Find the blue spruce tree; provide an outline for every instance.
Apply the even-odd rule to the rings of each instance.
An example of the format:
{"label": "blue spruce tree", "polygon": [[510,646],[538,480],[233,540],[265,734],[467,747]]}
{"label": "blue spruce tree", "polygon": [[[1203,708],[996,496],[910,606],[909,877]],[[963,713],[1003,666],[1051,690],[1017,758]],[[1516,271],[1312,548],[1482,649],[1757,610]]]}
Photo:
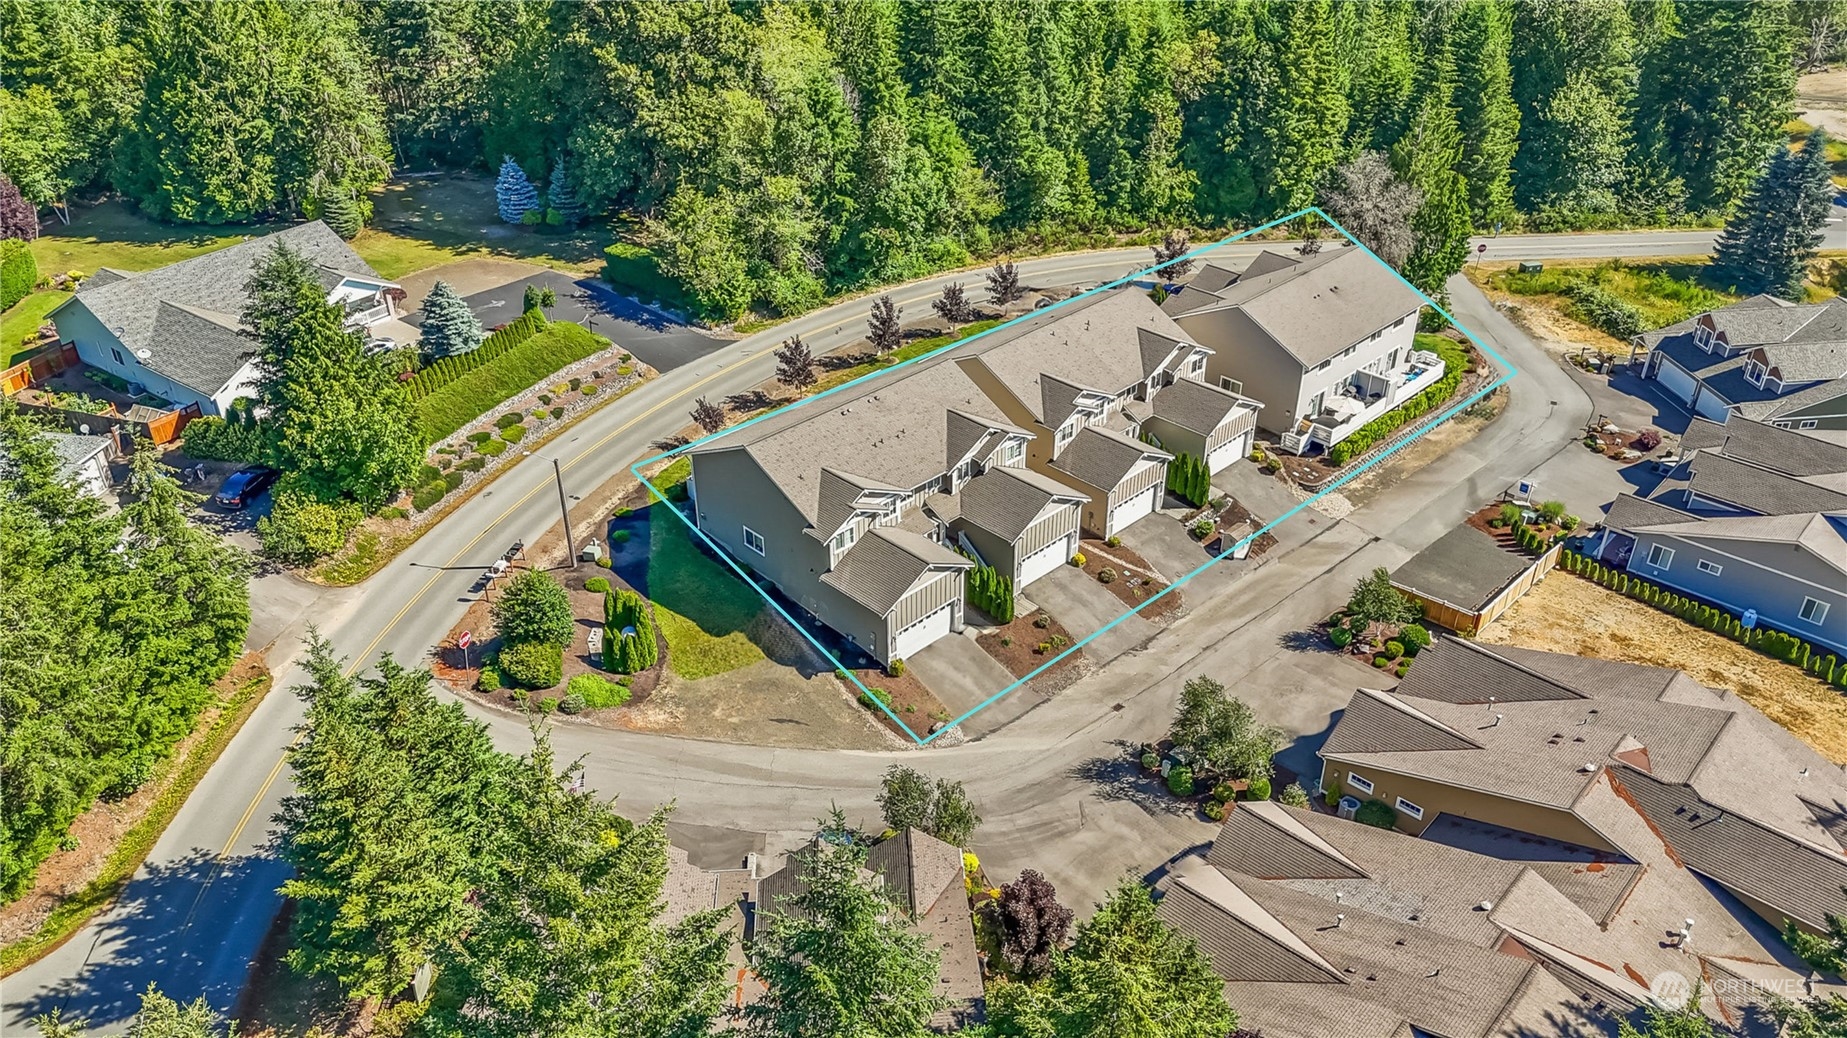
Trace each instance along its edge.
{"label": "blue spruce tree", "polygon": [[512,224],[523,223],[527,213],[541,209],[537,190],[518,163],[510,156],[505,156],[496,183],[496,193],[499,217],[505,222]]}
{"label": "blue spruce tree", "polygon": [[483,328],[466,303],[446,281],[437,280],[423,306],[423,320],[420,350],[428,357],[439,358],[467,353],[479,347],[484,337]]}

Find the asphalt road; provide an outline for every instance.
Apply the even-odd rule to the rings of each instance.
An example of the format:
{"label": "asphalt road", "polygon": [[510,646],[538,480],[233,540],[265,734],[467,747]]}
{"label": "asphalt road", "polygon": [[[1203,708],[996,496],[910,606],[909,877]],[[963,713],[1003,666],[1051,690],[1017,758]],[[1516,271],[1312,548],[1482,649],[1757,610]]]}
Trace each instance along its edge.
{"label": "asphalt road", "polygon": [[[1561,457],[1592,410],[1589,398],[1568,376],[1459,277],[1450,285],[1458,317],[1520,368],[1506,413],[1475,439],[1434,464],[1407,474],[1349,519],[1335,522],[1305,512],[1290,521],[1315,524],[1313,538],[1159,635],[1148,649],[1129,655],[982,741],[920,753],[760,749],[570,726],[556,730],[559,755],[584,757],[590,783],[637,812],[674,800],[686,822],[769,833],[769,846],[787,845],[835,802],[856,819],[873,819],[877,775],[895,757],[966,780],[987,818],[975,845],[993,876],[1008,878],[1027,865],[1044,869],[1072,904],[1085,904],[1123,875],[1143,875],[1180,850],[1210,838],[1211,829],[1147,794],[1120,749],[1162,730],[1181,679],[1207,671],[1234,688],[1266,689],[1279,710],[1300,672],[1293,635],[1334,608],[1354,579],[1376,566],[1395,566],[1461,519],[1473,504]],[[59,1006],[107,1031],[123,1031],[149,981],[182,1001],[201,996],[228,1010],[276,907],[283,870],[269,851],[271,819],[288,787],[284,755],[303,714],[286,689],[302,679],[292,662],[297,630],[279,634],[271,658],[279,683],[183,808],[120,900],[61,949],[6,980],[0,1000],[0,1034],[25,1033],[28,1019]],[[369,663],[386,651],[405,661],[421,660],[464,610],[475,575],[515,539],[533,542],[557,520],[551,461],[560,460],[568,491],[590,491],[683,426],[691,399],[747,390],[773,373],[775,343],[799,333],[820,352],[862,335],[867,303],[856,299],[792,321],[671,369],[611,407],[595,413],[465,504],[358,592],[325,595],[308,616],[352,661]],[[1710,247],[1711,231],[1506,237],[1491,242],[1490,259],[1694,253]],[[1149,252],[1140,248],[1023,261],[1022,279],[1036,287],[1097,283],[1143,270]],[[957,279],[981,295],[980,272],[935,277],[890,290],[909,313]],[[516,750],[530,744],[523,720],[477,709],[503,746]],[[1214,258],[1248,258],[1262,246],[1240,244]],[[1315,736],[1312,717],[1291,719],[1294,729]]]}

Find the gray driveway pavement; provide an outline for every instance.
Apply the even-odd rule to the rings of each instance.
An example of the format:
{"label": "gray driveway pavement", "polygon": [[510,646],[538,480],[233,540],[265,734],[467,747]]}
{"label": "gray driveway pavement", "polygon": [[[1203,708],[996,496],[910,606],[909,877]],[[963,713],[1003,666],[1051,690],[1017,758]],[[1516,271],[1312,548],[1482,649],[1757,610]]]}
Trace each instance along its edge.
{"label": "gray driveway pavement", "polygon": [[942,637],[905,661],[907,669],[935,694],[953,716],[959,716],[1013,683],[1014,675],[979,646],[972,630],[964,634]]}
{"label": "gray driveway pavement", "polygon": [[1018,596],[1025,600],[1019,608],[1022,614],[1029,611],[1028,604],[1045,609],[1069,631],[1075,643],[1120,620],[1085,646],[1084,652],[1100,666],[1145,643],[1158,629],[1155,625],[1137,615],[1127,615],[1128,607],[1093,578],[1074,566],[1060,566],[1031,585]]}

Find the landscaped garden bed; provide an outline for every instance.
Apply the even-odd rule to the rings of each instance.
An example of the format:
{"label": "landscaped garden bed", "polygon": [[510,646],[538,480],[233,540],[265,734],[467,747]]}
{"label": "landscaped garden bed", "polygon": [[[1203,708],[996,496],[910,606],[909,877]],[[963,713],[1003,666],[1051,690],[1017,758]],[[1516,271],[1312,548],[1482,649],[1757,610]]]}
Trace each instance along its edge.
{"label": "landscaped garden bed", "polygon": [[1578,517],[1565,513],[1563,502],[1549,501],[1536,506],[1525,506],[1510,502],[1502,502],[1485,505],[1466,518],[1466,524],[1492,537],[1503,549],[1514,552],[1524,551],[1535,554],[1541,553],[1576,529],[1579,524]]}
{"label": "landscaped garden bed", "polygon": [[837,671],[836,676],[846,694],[852,696],[882,724],[893,732],[903,735],[903,731],[872,699],[876,698],[890,708],[917,737],[927,736],[935,725],[948,723],[953,718],[937,697],[916,676],[904,671],[895,676],[883,669],[868,667],[855,669],[850,672],[872,692],[872,696],[860,691],[846,676],[847,671]]}
{"label": "landscaped garden bed", "polygon": [[[1068,630],[1045,610],[1041,609],[1017,616],[1007,624],[998,626],[979,635],[976,641],[985,651],[1016,677],[1024,677],[1069,648],[1073,642]],[[1071,653],[1044,674],[1045,678],[1075,669],[1084,653]]]}
{"label": "landscaped garden bed", "polygon": [[1170,585],[1155,574],[1154,568],[1140,555],[1114,537],[1115,544],[1093,538],[1084,538],[1079,553],[1083,558],[1082,571],[1129,608],[1146,605],[1137,615],[1152,622],[1165,622],[1178,614],[1182,605],[1182,591],[1176,590],[1156,599]]}

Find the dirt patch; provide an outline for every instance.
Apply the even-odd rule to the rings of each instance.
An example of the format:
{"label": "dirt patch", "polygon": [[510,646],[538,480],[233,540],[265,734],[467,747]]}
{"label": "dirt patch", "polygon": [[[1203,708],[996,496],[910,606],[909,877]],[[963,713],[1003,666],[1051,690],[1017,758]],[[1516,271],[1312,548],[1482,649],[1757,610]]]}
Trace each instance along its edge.
{"label": "dirt patch", "polygon": [[[1007,624],[989,630],[977,637],[978,644],[1016,677],[1024,677],[1067,648],[1073,641],[1069,631],[1054,617],[1042,610],[1018,616]],[[1075,673],[1085,654],[1078,652],[1067,656],[1042,675],[1046,679]]]}
{"label": "dirt patch", "polygon": [[[1132,608],[1150,600],[1167,588],[1168,583],[1156,576],[1153,568],[1143,557],[1125,545],[1109,546],[1104,541],[1085,537],[1079,551],[1086,557],[1082,570],[1127,606]],[[1154,623],[1164,622],[1178,614],[1182,606],[1182,592],[1176,591],[1160,598],[1141,611],[1140,616]],[[1111,570],[1115,578],[1106,583],[1099,579],[1105,569]]]}
{"label": "dirt patch", "polygon": [[338,983],[329,978],[306,977],[287,967],[284,958],[292,944],[290,932],[296,903],[289,899],[273,921],[258,952],[231,1017],[238,1022],[238,1034],[246,1038],[293,1038],[312,1034],[356,1038],[373,1035],[376,1012],[342,998]]}
{"label": "dirt patch", "polygon": [[1729,689],[1836,763],[1847,763],[1847,697],[1793,666],[1771,659],[1718,634],[1700,629],[1590,582],[1559,572],[1527,593],[1502,618],[1484,628],[1477,637],[1482,641],[1612,660],[1681,669],[1706,686]]}
{"label": "dirt patch", "polygon": [[397,282],[407,294],[400,308],[403,312],[417,311],[438,279],[446,282],[461,296],[465,297],[527,277],[546,268],[530,263],[507,259],[477,258],[456,261],[401,277]]}
{"label": "dirt patch", "polygon": [[[908,671],[895,678],[877,668],[862,668],[851,671],[867,688],[883,691],[889,698],[887,704],[918,737],[930,734],[933,726],[949,721],[952,715],[935,695],[918,679]],[[850,682],[834,678],[843,695],[872,721],[908,743],[911,739],[884,711],[858,701],[862,694]]]}
{"label": "dirt patch", "polygon": [[1406,474],[1425,468],[1474,438],[1504,410],[1509,390],[1503,386],[1447,421],[1438,424],[1409,444],[1341,486],[1340,491],[1355,507],[1363,506],[1383,491],[1399,483]]}
{"label": "dirt patch", "polygon": [[759,746],[834,749],[886,749],[898,744],[893,736],[851,700],[830,671],[800,670],[765,659],[725,674],[692,680],[671,677],[655,691],[647,703],[621,711],[616,723],[627,730]]}

